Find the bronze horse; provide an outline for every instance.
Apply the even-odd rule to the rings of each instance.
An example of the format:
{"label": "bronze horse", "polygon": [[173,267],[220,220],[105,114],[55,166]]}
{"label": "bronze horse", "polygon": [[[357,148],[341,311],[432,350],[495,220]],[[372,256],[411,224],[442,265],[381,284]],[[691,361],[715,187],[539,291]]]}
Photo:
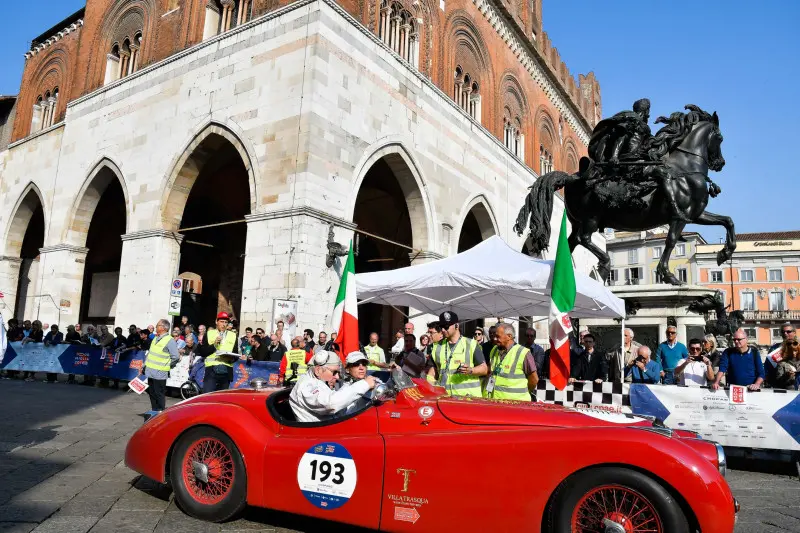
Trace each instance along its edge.
{"label": "bronze horse", "polygon": [[[598,271],[604,281],[609,277],[610,259],[606,252],[591,241],[592,233],[609,228],[625,231],[642,231],[669,224],[666,242],[656,272],[663,282],[677,285],[681,283],[668,268],[670,256],[687,222],[702,225],[720,225],[726,228],[726,243],[716,256],[719,265],[731,258],[736,246],[733,220],[729,217],[705,211],[710,195],[715,195],[719,190],[713,183],[707,188],[708,170],[720,171],[725,163],[721,150],[722,136],[717,115],[711,115],[694,106],[687,106],[695,115],[688,121],[682,136],[669,145],[670,149],[660,161],[643,162],[639,177],[632,180],[633,172],[619,177],[605,175],[604,167],[582,158],[580,171],[573,175],[556,170],[538,178],[529,193],[516,221],[515,230],[521,236],[530,215],[530,249],[534,254],[546,250],[549,242],[554,193],[563,187],[567,214],[573,228],[568,240],[571,252],[580,243],[599,259]],[[661,189],[657,187],[642,189],[639,182],[647,180],[648,168],[660,172],[668,172],[674,188],[675,199],[681,216],[675,214]],[[642,194],[634,199],[620,195],[610,199],[606,187],[613,184],[609,180],[619,180],[616,185],[625,190],[640,190]]]}

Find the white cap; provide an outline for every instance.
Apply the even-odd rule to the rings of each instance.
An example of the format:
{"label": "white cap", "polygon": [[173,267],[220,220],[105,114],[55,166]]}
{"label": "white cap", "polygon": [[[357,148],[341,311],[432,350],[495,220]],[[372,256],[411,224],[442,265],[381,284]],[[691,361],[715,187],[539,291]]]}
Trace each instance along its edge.
{"label": "white cap", "polygon": [[365,361],[369,362],[368,358],[363,352],[359,351],[353,351],[347,355],[346,360],[346,365],[354,364],[360,361]]}
{"label": "white cap", "polygon": [[341,360],[337,354],[333,352],[324,350],[321,350],[315,354],[310,362],[310,364],[317,366],[341,366]]}

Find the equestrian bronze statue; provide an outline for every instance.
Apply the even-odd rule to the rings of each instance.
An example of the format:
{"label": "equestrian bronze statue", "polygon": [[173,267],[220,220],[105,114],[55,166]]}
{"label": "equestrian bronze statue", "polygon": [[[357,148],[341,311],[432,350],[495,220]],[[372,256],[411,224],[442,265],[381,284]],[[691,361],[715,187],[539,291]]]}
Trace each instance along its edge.
{"label": "equestrian bronze statue", "polygon": [[717,113],[710,114],[694,105],[686,105],[687,112],[677,112],[654,121],[665,125],[653,136],[649,127],[650,103],[646,98],[635,102],[632,111],[624,111],[598,123],[593,132],[588,148],[589,157],[582,157],[576,175],[555,170],[539,177],[533,185],[517,218],[515,230],[521,236],[530,216],[528,246],[532,253],[540,253],[548,248],[554,193],[563,188],[567,214],[572,226],[569,242],[570,250],[581,244],[599,258],[598,273],[607,280],[610,269],[609,255],[591,241],[592,233],[610,228],[622,231],[641,231],[669,225],[666,243],[655,273],[663,282],[679,286],[680,282],[668,268],[670,256],[687,223],[725,226],[727,242],[717,255],[717,263],[721,264],[731,258],[736,246],[733,221],[728,217],[705,211],[709,198],[717,196],[722,190],[708,177],[708,170],[720,171],[725,163],[721,150],[722,137]]}

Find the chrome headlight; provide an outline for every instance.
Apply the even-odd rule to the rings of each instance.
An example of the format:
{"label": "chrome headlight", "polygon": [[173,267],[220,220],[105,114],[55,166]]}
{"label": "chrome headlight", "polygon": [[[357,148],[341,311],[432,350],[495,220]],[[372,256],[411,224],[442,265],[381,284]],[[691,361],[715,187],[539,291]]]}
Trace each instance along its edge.
{"label": "chrome headlight", "polygon": [[727,461],[723,446],[717,443],[714,443],[717,453],[718,469],[721,474],[724,478],[726,476],[727,468]]}

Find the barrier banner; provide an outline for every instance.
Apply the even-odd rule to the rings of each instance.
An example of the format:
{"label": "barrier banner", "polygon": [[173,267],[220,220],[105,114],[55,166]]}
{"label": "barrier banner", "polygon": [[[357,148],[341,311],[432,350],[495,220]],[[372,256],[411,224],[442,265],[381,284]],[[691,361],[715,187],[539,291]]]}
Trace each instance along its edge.
{"label": "barrier banner", "polygon": [[757,392],[745,391],[740,388],[713,391],[706,388],[634,384],[629,387],[632,413],[659,417],[670,428],[694,431],[706,438],[726,446],[767,449],[800,450],[800,392],[777,389],[763,389]]}

